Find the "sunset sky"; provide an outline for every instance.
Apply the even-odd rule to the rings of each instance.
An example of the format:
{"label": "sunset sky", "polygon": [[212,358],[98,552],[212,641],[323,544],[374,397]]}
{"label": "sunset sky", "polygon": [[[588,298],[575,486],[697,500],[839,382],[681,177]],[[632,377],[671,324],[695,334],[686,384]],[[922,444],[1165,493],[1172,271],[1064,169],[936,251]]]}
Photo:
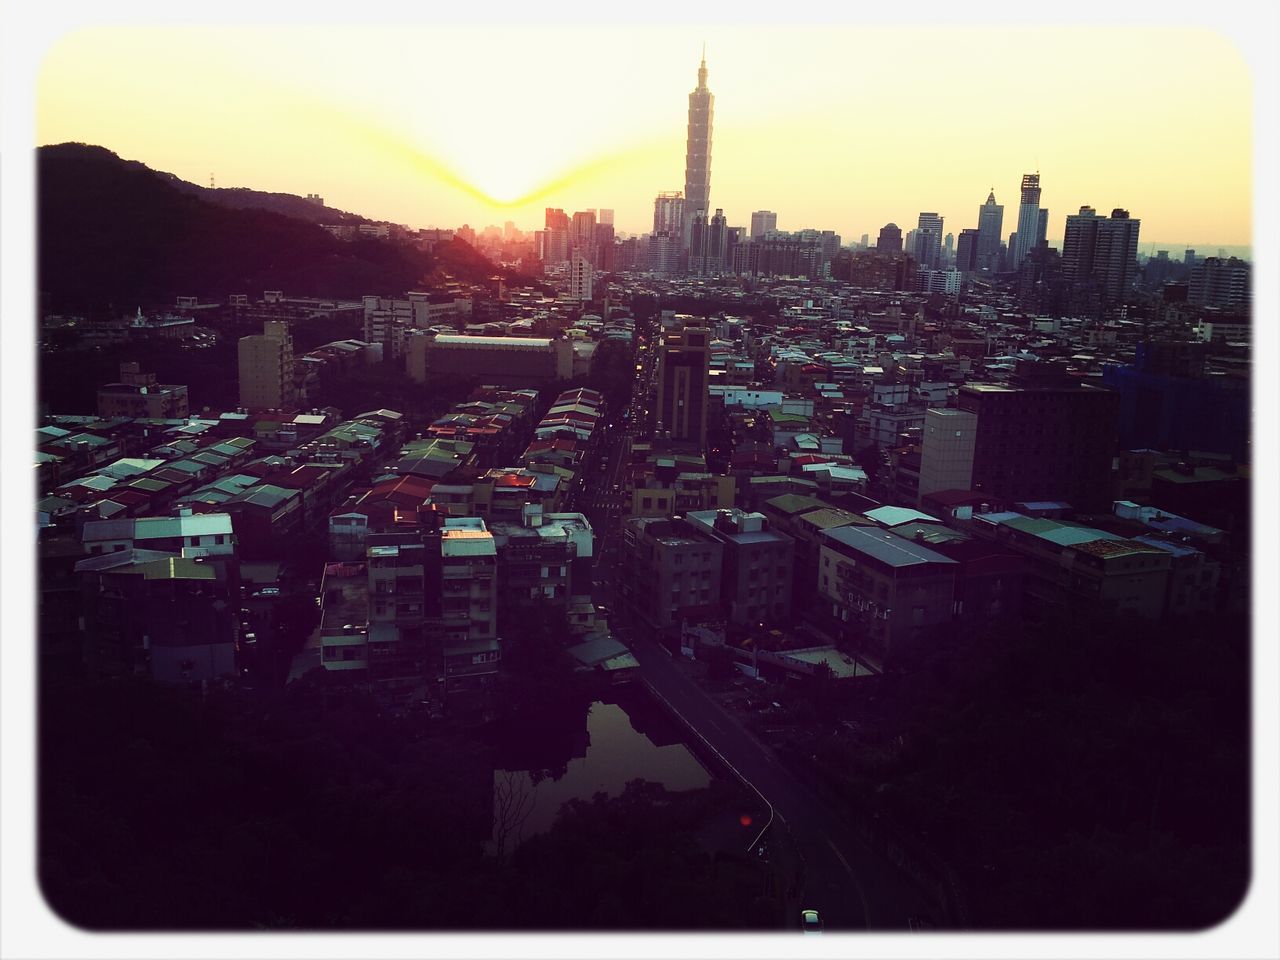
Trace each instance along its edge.
{"label": "sunset sky", "polygon": [[738,26],[427,27],[97,27],[70,33],[51,47],[37,80],[37,142],[87,141],[195,182],[322,195],[332,206],[417,227],[514,222],[524,230],[541,227],[543,207],[612,207],[619,231],[645,232],[658,191],[682,189],[686,106],[704,38],[715,108],[711,201],[735,224],[748,224],[752,209],[777,210],[780,229],[836,229],[848,243],[892,220],[908,230],[922,209],[942,213],[947,233],[976,225],[976,211],[991,187],[1005,208],[1004,233],[1015,229],[1020,176],[1039,169],[1052,241],[1061,236],[1064,217],[1086,203],[1105,213],[1120,205],[1142,220],[1142,244],[1244,245],[1251,241],[1251,87],[1248,69],[1231,41],[1210,30],[1190,28]]}

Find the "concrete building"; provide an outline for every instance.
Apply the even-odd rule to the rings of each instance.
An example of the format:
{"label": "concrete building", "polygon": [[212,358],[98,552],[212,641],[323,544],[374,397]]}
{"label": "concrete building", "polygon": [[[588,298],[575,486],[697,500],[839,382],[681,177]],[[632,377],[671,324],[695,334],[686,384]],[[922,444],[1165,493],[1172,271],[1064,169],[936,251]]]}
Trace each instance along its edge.
{"label": "concrete building", "polygon": [[567,339],[532,338],[504,336],[492,337],[418,332],[409,338],[406,360],[407,373],[416,382],[425,384],[430,376],[440,374],[479,378],[485,382],[505,386],[534,386],[572,378],[573,344]]}
{"label": "concrete building", "polygon": [[1100,509],[1111,503],[1112,475],[1119,398],[1116,392],[1067,377],[1053,364],[1021,360],[1014,378],[1007,384],[973,383],[959,388],[958,407],[977,416],[971,489],[1008,502],[1037,500],[1066,501],[1078,510]]}
{"label": "concrete building", "polygon": [[571,255],[569,277],[568,294],[569,298],[583,303],[588,302],[592,299],[593,287],[593,269],[591,260],[579,249],[575,249]]}
{"label": "concrete building", "polygon": [[818,570],[818,592],[841,639],[863,654],[883,664],[892,657],[895,644],[952,621],[957,562],[938,552],[884,530],[846,525],[824,531]]}
{"label": "concrete building", "polygon": [[252,412],[267,410],[287,410],[293,407],[296,401],[293,366],[293,346],[288,323],[283,321],[265,321],[263,334],[241,338],[238,344],[239,405]]}
{"label": "concrete building", "polygon": [[1248,308],[1251,301],[1251,267],[1249,263],[1234,257],[1227,258],[1207,257],[1195,263],[1191,271],[1188,301],[1199,306],[1208,306],[1229,309]]}
{"label": "concrete building", "polygon": [[687,521],[724,546],[720,598],[730,622],[746,625],[767,621],[786,621],[791,612],[794,540],[770,527],[767,517],[760,513],[749,513],[734,509],[698,511],[687,513]]}
{"label": "concrete building", "polygon": [[490,689],[496,676],[501,655],[497,629],[498,578],[495,541],[482,520],[473,517],[445,520],[441,534],[441,576],[442,584],[441,621],[443,644],[445,691],[447,695]]}
{"label": "concrete building", "polygon": [[177,419],[187,417],[189,410],[187,385],[157,384],[155,373],[142,373],[137,362],[120,363],[120,377],[119,382],[104,384],[97,391],[97,415],[107,420],[117,417],[159,419]]}
{"label": "concrete building", "polygon": [[922,432],[919,486],[919,499],[937,491],[950,490],[968,490],[972,484],[974,454],[977,429],[977,415],[971,411],[949,408],[931,408],[926,410]]}
{"label": "concrete building", "polygon": [[688,444],[701,450],[706,442],[709,390],[710,330],[701,326],[687,326],[680,329],[667,331],[659,348],[657,407],[654,420],[672,440]]}
{"label": "concrete building", "polygon": [[765,234],[777,230],[777,213],[772,211],[762,210],[752,212],[750,232],[750,240],[757,240],[763,238]]}
{"label": "concrete building", "polygon": [[624,521],[621,557],[622,576],[618,579],[620,595],[639,617],[658,629],[677,627],[684,621],[718,620],[724,614],[719,605],[724,545],[693,524],[682,519],[635,518]]}

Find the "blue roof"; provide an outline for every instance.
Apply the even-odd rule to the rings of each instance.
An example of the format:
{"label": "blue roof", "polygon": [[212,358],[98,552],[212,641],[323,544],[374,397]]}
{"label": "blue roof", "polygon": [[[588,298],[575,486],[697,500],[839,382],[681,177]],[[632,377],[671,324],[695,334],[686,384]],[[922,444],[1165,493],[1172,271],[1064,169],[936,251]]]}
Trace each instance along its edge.
{"label": "blue roof", "polygon": [[891,567],[904,567],[927,563],[955,565],[956,561],[924,546],[879,529],[873,530],[864,527],[844,526],[824,531],[822,536],[867,555]]}

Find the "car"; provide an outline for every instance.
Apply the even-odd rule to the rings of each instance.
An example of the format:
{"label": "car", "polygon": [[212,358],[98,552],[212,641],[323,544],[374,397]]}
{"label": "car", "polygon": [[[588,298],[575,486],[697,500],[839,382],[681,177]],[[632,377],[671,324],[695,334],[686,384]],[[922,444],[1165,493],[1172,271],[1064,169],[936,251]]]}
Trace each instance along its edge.
{"label": "car", "polygon": [[817,910],[808,909],[801,912],[801,928],[803,933],[807,935],[823,933],[823,925]]}

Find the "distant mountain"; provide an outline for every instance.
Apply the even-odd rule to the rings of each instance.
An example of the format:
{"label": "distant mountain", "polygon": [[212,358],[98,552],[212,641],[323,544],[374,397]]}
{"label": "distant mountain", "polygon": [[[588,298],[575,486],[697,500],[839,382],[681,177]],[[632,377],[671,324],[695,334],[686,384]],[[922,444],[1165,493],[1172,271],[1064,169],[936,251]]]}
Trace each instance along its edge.
{"label": "distant mountain", "polygon": [[[422,286],[432,273],[432,258],[410,245],[368,239],[341,242],[313,222],[318,209],[302,198],[248,191],[202,189],[95,146],[71,143],[37,149],[38,267],[42,307],[53,312],[121,312],[173,303],[180,294],[220,300],[235,292],[257,297],[268,288],[295,294],[350,298],[368,294],[393,295]],[[278,211],[298,209],[300,203],[312,220]],[[474,279],[482,279],[492,270],[474,265]],[[276,205],[277,212],[260,208],[264,204]],[[344,213],[350,223],[360,219]]]}

